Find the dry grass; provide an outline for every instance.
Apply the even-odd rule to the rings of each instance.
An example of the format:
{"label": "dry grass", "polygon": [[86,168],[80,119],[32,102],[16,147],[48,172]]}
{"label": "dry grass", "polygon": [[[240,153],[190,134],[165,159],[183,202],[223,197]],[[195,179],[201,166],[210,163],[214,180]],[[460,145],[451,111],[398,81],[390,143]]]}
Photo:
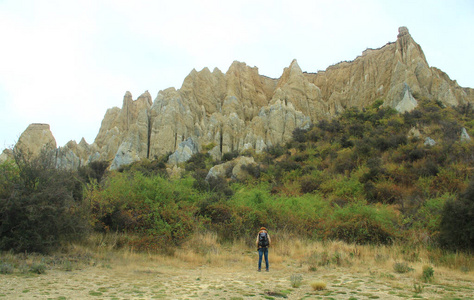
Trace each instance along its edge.
{"label": "dry grass", "polygon": [[[309,267],[343,267],[354,271],[365,269],[369,266],[376,266],[383,269],[392,270],[395,263],[402,262],[414,269],[414,273],[421,274],[424,265],[433,266],[437,274],[463,277],[474,270],[474,261],[471,255],[463,253],[447,253],[439,249],[429,249],[398,244],[387,246],[361,245],[349,244],[338,241],[313,241],[298,238],[286,232],[272,233],[272,246],[270,250],[270,261],[275,269],[286,265],[290,262]],[[126,246],[127,242],[131,237],[122,234],[112,233],[104,235],[98,234],[91,235],[87,241],[81,244],[72,245],[67,249],[63,249],[61,256],[66,256],[72,260],[92,265],[112,261],[116,264],[127,264],[137,262],[145,259],[151,261],[173,263],[174,259],[180,264],[184,263],[195,267],[204,265],[221,266],[229,265],[246,267],[250,263],[254,263],[256,252],[255,246],[242,239],[226,244],[220,243],[216,234],[208,232],[197,232],[188,241],[168,255],[161,255],[154,253],[139,253]],[[16,255],[6,252],[1,255],[2,261],[7,262],[20,260],[24,263],[32,264],[42,258],[34,254],[26,255]]]}
{"label": "dry grass", "polygon": [[[313,290],[324,289],[326,294],[342,290],[347,292],[362,288],[366,285],[373,285],[376,289],[389,286],[391,290],[415,291],[413,282],[418,283],[422,275],[424,266],[429,265],[434,269],[434,285],[447,285],[451,289],[457,289],[456,285],[465,286],[467,282],[474,282],[472,256],[460,253],[446,253],[440,250],[429,250],[424,248],[408,247],[404,245],[378,246],[348,244],[336,241],[312,241],[301,239],[286,233],[273,233],[272,238],[273,245],[270,249],[270,273],[262,272],[253,274],[250,270],[256,270],[258,257],[254,246],[247,240],[237,240],[232,243],[220,243],[216,235],[208,232],[200,232],[192,236],[187,242],[168,254],[164,254],[137,252],[125,246],[117,247],[130,237],[113,234],[104,236],[94,235],[85,243],[71,246],[60,253],[52,256],[40,256],[32,254],[23,254],[1,253],[0,261],[16,267],[12,275],[21,274],[20,267],[32,265],[39,262],[44,262],[48,270],[47,274],[54,274],[54,269],[65,272],[65,266],[73,271],[93,268],[104,273],[113,272],[114,276],[123,277],[125,281],[149,276],[151,281],[161,276],[167,278],[179,276],[191,284],[201,287],[210,286],[203,281],[213,282],[212,288],[218,291],[232,289],[223,287],[233,282],[239,282],[241,291],[251,287],[256,291],[261,289],[256,284],[270,276],[275,285],[271,291],[276,292],[286,289],[278,286],[278,282],[285,282],[291,288],[293,274],[301,274],[306,279],[296,284],[300,287],[292,291],[292,295],[309,293]],[[393,267],[396,262],[405,262],[413,271],[406,273],[396,273]],[[432,296],[435,291],[429,282],[424,288],[417,287],[417,291],[423,290],[423,295]],[[474,292],[474,287],[461,293]],[[241,278],[236,281],[235,276]]]}
{"label": "dry grass", "polygon": [[322,281],[316,281],[311,283],[311,287],[314,291],[318,291],[326,289],[327,285],[326,282]]}

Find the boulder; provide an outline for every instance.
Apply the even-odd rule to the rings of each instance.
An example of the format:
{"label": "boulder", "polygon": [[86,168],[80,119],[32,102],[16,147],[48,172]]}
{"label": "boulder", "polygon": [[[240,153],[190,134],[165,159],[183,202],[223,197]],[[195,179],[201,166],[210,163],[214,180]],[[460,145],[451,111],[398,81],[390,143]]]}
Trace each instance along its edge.
{"label": "boulder", "polygon": [[174,153],[169,156],[168,163],[176,165],[185,162],[189,160],[193,154],[195,154],[199,152],[199,150],[196,144],[193,140],[192,138],[189,138],[185,141],[180,143],[177,150]]}
{"label": "boulder", "polygon": [[432,146],[436,145],[436,144],[435,140],[431,139],[433,138],[427,137],[426,138],[424,144],[426,146]]}
{"label": "boulder", "polygon": [[[405,89],[404,87],[403,95],[396,105],[394,109],[401,113],[408,112],[409,112],[416,108],[418,104],[416,100],[411,93],[409,88],[407,84],[404,84]],[[395,101],[393,102],[397,102],[396,98]]]}
{"label": "boulder", "polygon": [[470,142],[471,140],[471,138],[466,129],[466,128],[463,127],[461,131],[461,142]]}
{"label": "boulder", "polygon": [[[226,177],[226,174],[231,174],[231,179],[239,181],[244,179],[248,176],[248,172],[242,166],[253,165],[257,165],[253,157],[239,156],[231,161],[220,164],[215,166],[210,169],[206,177],[206,181],[211,177],[217,178],[218,177]],[[231,168],[231,173],[229,169],[229,168]]]}

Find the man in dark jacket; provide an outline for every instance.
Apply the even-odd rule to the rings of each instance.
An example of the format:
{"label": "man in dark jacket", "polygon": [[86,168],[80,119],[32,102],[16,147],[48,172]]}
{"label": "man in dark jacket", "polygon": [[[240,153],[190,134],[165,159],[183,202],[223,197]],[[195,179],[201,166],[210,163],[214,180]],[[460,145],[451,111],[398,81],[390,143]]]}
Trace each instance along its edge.
{"label": "man in dark jacket", "polygon": [[261,227],[256,240],[256,244],[258,248],[259,257],[258,268],[259,273],[261,270],[262,256],[266,257],[265,258],[266,268],[267,273],[269,271],[268,250],[269,247],[271,243],[271,240],[269,235],[265,227]]}

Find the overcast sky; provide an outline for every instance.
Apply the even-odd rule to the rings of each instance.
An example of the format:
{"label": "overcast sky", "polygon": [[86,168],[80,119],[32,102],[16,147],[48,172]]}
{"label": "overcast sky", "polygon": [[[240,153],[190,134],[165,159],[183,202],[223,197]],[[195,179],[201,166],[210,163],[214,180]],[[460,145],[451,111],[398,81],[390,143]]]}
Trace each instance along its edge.
{"label": "overcast sky", "polygon": [[396,40],[399,26],[407,26],[412,36],[421,46],[430,65],[438,67],[464,87],[474,87],[474,1],[433,1],[381,1],[251,0],[230,1],[214,0],[184,1],[176,0],[158,1],[80,0],[74,1],[0,0],[0,149],[11,147],[30,123],[49,123],[59,146],[63,146],[70,140],[94,142],[106,110],[115,106],[121,107],[124,93],[129,90],[135,99],[147,89],[155,99],[159,90],[174,87],[179,88],[191,69],[218,68],[225,73],[235,59],[259,68],[259,74],[278,78],[295,57],[303,71],[316,72],[341,61],[354,59],[367,48],[377,48]]}

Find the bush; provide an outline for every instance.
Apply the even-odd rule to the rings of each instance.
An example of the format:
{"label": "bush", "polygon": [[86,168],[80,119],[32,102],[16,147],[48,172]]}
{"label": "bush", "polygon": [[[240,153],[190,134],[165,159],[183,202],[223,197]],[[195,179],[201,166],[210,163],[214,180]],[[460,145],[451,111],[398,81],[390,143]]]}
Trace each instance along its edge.
{"label": "bush", "polygon": [[208,172],[204,170],[198,169],[199,170],[195,170],[195,171],[192,175],[195,180],[192,187],[199,191],[204,192],[205,192],[209,191],[210,187],[209,188],[209,183],[206,179]]}
{"label": "bush", "polygon": [[394,271],[401,274],[406,273],[412,271],[413,271],[413,267],[412,269],[406,262],[395,262],[393,266]]}
{"label": "bush", "polygon": [[222,159],[223,163],[224,162],[230,161],[238,157],[239,156],[239,152],[236,150],[229,152],[223,154]]}
{"label": "bush", "polygon": [[291,286],[294,288],[299,288],[302,284],[303,276],[300,274],[292,274],[290,278]]}
{"label": "bush", "polygon": [[[0,250],[12,250],[16,252],[38,252],[45,253],[58,248],[63,241],[69,241],[82,238],[87,231],[88,227],[86,216],[86,208],[81,199],[82,195],[77,189],[82,185],[72,171],[56,169],[52,155],[44,152],[37,157],[32,158],[20,151],[15,151],[14,155],[18,170],[17,176],[9,176],[14,179],[8,193],[2,195],[0,199]],[[3,174],[0,178],[9,177],[3,173],[5,169],[0,169]]]}
{"label": "bush", "polygon": [[434,276],[434,271],[433,267],[429,266],[430,265],[427,265],[423,266],[422,274],[422,278],[424,282],[431,282],[433,280]]}
{"label": "bush", "polygon": [[276,158],[282,156],[282,155],[287,153],[287,150],[283,147],[280,145],[275,145],[277,146],[273,146],[267,147],[266,151],[271,157]]}
{"label": "bush", "polygon": [[206,169],[206,161],[211,158],[209,153],[203,153],[199,152],[192,155],[190,159],[186,162],[185,169],[187,171],[194,171],[200,169]]}
{"label": "bush", "polygon": [[313,177],[307,176],[300,179],[300,190],[302,194],[310,193],[317,189],[318,189],[321,184],[321,179]]}
{"label": "bush", "polygon": [[84,180],[84,181],[89,183],[93,180],[97,181],[95,182],[100,182],[104,176],[108,167],[109,167],[110,163],[105,161],[94,161],[87,165],[79,168],[78,170],[79,176],[81,176]]}
{"label": "bush", "polygon": [[36,274],[42,274],[46,273],[46,265],[42,263],[36,263],[32,265],[29,271]]}
{"label": "bush", "polygon": [[250,163],[251,164],[243,165],[242,164],[241,169],[245,171],[250,175],[256,179],[260,178],[261,172],[260,166],[259,165]]}
{"label": "bush", "polygon": [[365,244],[391,244],[399,235],[392,216],[394,214],[388,209],[384,210],[361,204],[355,204],[351,205],[347,205],[342,208],[336,209],[329,222],[326,226],[326,238],[341,240],[348,243]]}
{"label": "bush", "polygon": [[154,250],[160,247],[178,245],[193,233],[197,221],[194,217],[197,209],[193,203],[199,203],[201,195],[192,188],[194,179],[187,177],[183,178],[178,181],[170,181],[159,176],[147,177],[140,173],[126,172],[120,173],[116,172],[109,176],[102,187],[96,186],[87,193],[87,199],[91,206],[91,221],[97,230],[106,231],[125,231],[140,234],[139,239],[131,242],[136,249],[149,250]]}
{"label": "bush", "polygon": [[14,266],[9,263],[1,263],[0,266],[0,274],[12,274],[14,270]]}
{"label": "bush", "polygon": [[334,119],[330,121],[330,122],[326,120],[321,120],[317,125],[319,129],[332,133],[338,133],[342,131],[343,129],[343,127],[339,120],[335,119]]}
{"label": "bush", "polygon": [[456,200],[448,200],[445,205],[442,213],[442,217],[440,227],[440,243],[445,247],[454,250],[474,250],[474,181],[471,181],[470,185],[462,195]]}
{"label": "bush", "polygon": [[299,128],[297,128],[292,132],[292,136],[293,140],[299,143],[303,143],[307,141],[307,137],[306,136],[307,130]]}
{"label": "bush", "polygon": [[228,198],[232,196],[233,195],[233,191],[232,190],[225,179],[219,176],[219,177],[210,176],[207,181],[208,181],[209,185],[210,191],[217,194],[221,196],[224,196]]}
{"label": "bush", "polygon": [[301,169],[301,165],[298,163],[290,159],[286,159],[281,161],[278,163],[278,166],[282,171],[289,172],[296,170]]}
{"label": "bush", "polygon": [[169,154],[164,155],[159,158],[154,160],[144,159],[131,163],[131,164],[120,167],[119,172],[129,171],[134,172],[140,172],[146,176],[150,177],[158,175],[162,177],[167,177],[168,173],[166,170],[166,163],[168,159],[172,152],[167,153]]}

